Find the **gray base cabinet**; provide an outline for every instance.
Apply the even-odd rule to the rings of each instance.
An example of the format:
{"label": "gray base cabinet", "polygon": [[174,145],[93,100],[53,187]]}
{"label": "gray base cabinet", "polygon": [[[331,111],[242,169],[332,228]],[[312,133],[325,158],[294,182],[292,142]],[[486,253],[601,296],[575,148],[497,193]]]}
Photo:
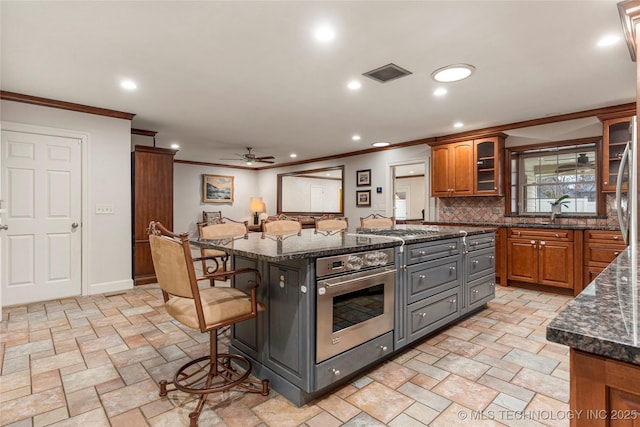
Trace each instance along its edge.
{"label": "gray base cabinet", "polygon": [[233,268],[256,268],[261,272],[263,282],[259,289],[259,301],[265,305],[265,311],[259,313],[258,318],[236,324],[232,329],[231,351],[243,354],[253,360],[255,377],[269,379],[272,388],[297,405],[302,405],[347,381],[366,368],[386,358],[438,329],[454,322],[464,315],[481,307],[493,298],[495,293],[495,238],[493,232],[464,238],[458,237],[408,245],[396,249],[396,272],[394,330],[320,363],[316,363],[316,302],[315,259],[305,258],[279,262],[268,262],[238,255],[232,257]]}

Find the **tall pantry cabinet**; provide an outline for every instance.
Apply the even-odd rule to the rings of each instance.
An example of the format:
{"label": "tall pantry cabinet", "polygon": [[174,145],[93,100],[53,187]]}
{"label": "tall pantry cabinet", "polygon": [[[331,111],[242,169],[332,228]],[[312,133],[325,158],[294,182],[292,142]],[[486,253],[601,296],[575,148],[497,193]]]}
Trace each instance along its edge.
{"label": "tall pantry cabinet", "polygon": [[133,273],[134,285],[139,285],[156,282],[156,278],[152,260],[147,231],[147,227],[151,221],[160,221],[168,230],[173,230],[173,162],[176,151],[174,150],[137,145],[132,153],[132,181],[133,267]]}

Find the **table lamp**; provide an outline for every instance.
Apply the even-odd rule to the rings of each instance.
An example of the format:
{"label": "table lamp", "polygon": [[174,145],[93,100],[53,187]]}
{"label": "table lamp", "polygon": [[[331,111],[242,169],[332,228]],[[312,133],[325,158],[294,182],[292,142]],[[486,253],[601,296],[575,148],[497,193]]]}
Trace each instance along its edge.
{"label": "table lamp", "polygon": [[263,202],[261,197],[251,197],[250,200],[250,211],[253,212],[253,224],[258,226],[259,222],[259,214],[265,211],[266,210],[265,205],[265,203]]}

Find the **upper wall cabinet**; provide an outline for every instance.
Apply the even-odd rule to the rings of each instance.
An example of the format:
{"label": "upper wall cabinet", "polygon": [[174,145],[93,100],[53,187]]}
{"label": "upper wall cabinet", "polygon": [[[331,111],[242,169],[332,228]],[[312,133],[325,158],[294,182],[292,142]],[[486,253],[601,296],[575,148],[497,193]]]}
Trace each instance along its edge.
{"label": "upper wall cabinet", "polygon": [[[619,167],[626,146],[631,137],[630,128],[631,116],[625,116],[625,117],[603,120],[603,157],[602,192],[615,192],[616,188]],[[626,184],[622,189],[626,192]]]}
{"label": "upper wall cabinet", "polygon": [[502,154],[504,150],[504,134],[497,136],[456,142],[440,145],[432,146],[432,189],[431,193],[433,197],[451,197],[489,195],[502,195]]}

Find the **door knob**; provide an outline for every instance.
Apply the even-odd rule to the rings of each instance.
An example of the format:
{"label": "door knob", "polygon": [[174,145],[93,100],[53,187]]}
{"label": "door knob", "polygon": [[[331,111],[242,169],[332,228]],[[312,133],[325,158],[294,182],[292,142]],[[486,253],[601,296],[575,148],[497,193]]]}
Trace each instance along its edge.
{"label": "door knob", "polygon": [[0,226],[0,230],[8,230],[8,226],[9,225],[5,224]]}
{"label": "door knob", "polygon": [[76,222],[75,222],[71,224],[72,229],[74,229],[78,228],[79,224]]}

